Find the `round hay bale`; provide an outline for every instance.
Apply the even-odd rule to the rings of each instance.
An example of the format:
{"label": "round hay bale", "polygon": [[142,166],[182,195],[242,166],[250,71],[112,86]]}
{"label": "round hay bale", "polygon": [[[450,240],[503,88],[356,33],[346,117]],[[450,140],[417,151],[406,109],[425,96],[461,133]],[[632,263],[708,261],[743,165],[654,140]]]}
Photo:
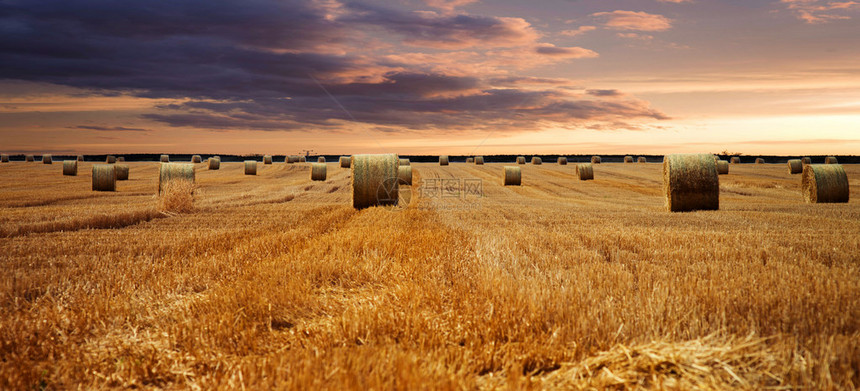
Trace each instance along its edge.
{"label": "round hay bale", "polygon": [[640,163],[647,163],[647,161],[646,157],[642,156],[641,156],[637,158],[637,162]]}
{"label": "round hay bale", "polygon": [[26,155],[25,157],[25,161],[28,162],[35,162],[35,160],[34,155]]}
{"label": "round hay bale", "polygon": [[541,165],[542,163],[542,159],[539,157],[532,157],[531,162],[531,164],[536,165]]}
{"label": "round hay bale", "polygon": [[592,156],[591,159],[591,164],[600,164],[601,162],[601,157],[599,156]]}
{"label": "round hay bale", "polygon": [[125,162],[125,158],[121,156],[119,157],[117,157],[117,162]]}
{"label": "round hay bale", "polygon": [[470,157],[469,156],[466,160],[466,163],[474,163],[474,158]]}
{"label": "round hay bale", "polygon": [[312,181],[325,181],[327,176],[327,165],[324,163],[311,163],[311,171],[310,176]]}
{"label": "round hay bale", "polygon": [[401,158],[399,160],[399,165],[402,166],[408,166],[410,165],[410,161],[409,159]]}
{"label": "round hay bale", "polygon": [[593,163],[581,163],[576,166],[576,174],[580,180],[593,180],[594,178],[593,167]]}
{"label": "round hay bale", "polygon": [[168,163],[169,161],[169,155],[163,154],[161,155],[160,156],[159,161],[163,163]]}
{"label": "round hay bale", "polygon": [[219,170],[221,161],[220,158],[216,157],[210,157],[208,160],[208,169],[211,170]]}
{"label": "round hay bale", "polygon": [[289,155],[285,157],[285,163],[294,164],[292,163],[297,163],[299,160],[298,156],[294,155]]}
{"label": "round hay bale", "polygon": [[838,164],[838,162],[836,157],[829,156],[825,158],[825,164]]}
{"label": "round hay bale", "polygon": [[800,174],[804,171],[803,170],[804,165],[802,164],[802,160],[798,159],[792,159],[787,162],[790,175],[791,174]]}
{"label": "round hay bale", "polygon": [[193,164],[183,163],[161,163],[159,170],[159,180],[158,193],[161,194],[165,186],[169,182],[175,180],[183,180],[191,182],[193,184],[195,181],[195,167]]}
{"label": "round hay bale", "polygon": [[319,156],[317,160],[317,163],[326,163],[326,158],[323,156]]}
{"label": "round hay bale", "polygon": [[0,154],[0,163],[8,163],[9,161],[9,155],[7,154]]}
{"label": "round hay bale", "polygon": [[482,156],[478,156],[474,158],[474,163],[477,165],[483,165],[484,163],[484,157]]}
{"label": "round hay bale", "polygon": [[449,159],[448,155],[440,155],[439,160],[439,165],[442,166],[448,166],[449,164]]}
{"label": "round hay bale", "polygon": [[46,154],[42,156],[42,163],[45,164],[52,164],[52,155],[48,154]]}
{"label": "round hay bale", "polygon": [[715,163],[718,175],[725,175],[729,173],[729,162],[725,160],[719,160]]}
{"label": "round hay bale", "polygon": [[397,154],[366,154],[351,156],[351,177],[353,192],[353,207],[359,209],[379,205],[387,205],[396,204],[399,196],[398,174],[399,160]]}
{"label": "round hay bale", "polygon": [[75,160],[64,160],[63,163],[63,175],[66,176],[76,176],[78,171],[77,161]]}
{"label": "round hay bale", "polygon": [[129,166],[124,164],[116,164],[116,179],[119,180],[128,180],[129,176]]}
{"label": "round hay bale", "polygon": [[272,163],[272,156],[270,155],[264,155],[263,158],[263,164],[266,165],[271,165]]}
{"label": "round hay bale", "polygon": [[740,158],[736,156],[735,157],[731,157],[730,162],[732,164],[740,164],[741,162]]}
{"label": "round hay bale", "polygon": [[398,179],[399,185],[407,185],[412,186],[412,166],[398,166]]}
{"label": "round hay bale", "polygon": [[557,160],[557,164],[560,165],[567,165],[568,163],[568,159],[565,157],[559,157]]}
{"label": "round hay bale", "polygon": [[803,165],[811,164],[811,158],[807,157],[803,157],[800,159]]}
{"label": "round hay bale", "polygon": [[521,168],[518,166],[504,166],[504,186],[520,186],[522,179]]}
{"label": "round hay bale", "polygon": [[624,159],[624,163],[633,163],[633,157],[631,156],[625,156]]}
{"label": "round hay bale", "polygon": [[756,158],[755,163],[756,164],[764,164],[765,162],[766,161],[762,158]]}
{"label": "round hay bale", "polygon": [[116,191],[116,176],[115,165],[107,164],[95,164],[92,168],[92,191]]}
{"label": "round hay bale", "polygon": [[516,159],[516,163],[519,164],[526,164],[526,158],[523,156],[518,156]]}
{"label": "round hay bale", "polygon": [[341,168],[350,168],[351,160],[352,159],[348,156],[341,156],[339,159],[339,163]]}
{"label": "round hay bale", "polygon": [[807,203],[847,203],[849,200],[849,185],[847,175],[841,165],[837,164],[811,164],[803,167],[802,182],[802,191],[804,199]]}
{"label": "round hay bale", "polygon": [[84,156],[82,155],[77,155],[77,159],[76,160],[80,162],[83,162],[84,160]]}
{"label": "round hay bale", "polygon": [[191,161],[193,163],[201,163],[202,161],[202,157],[199,155],[193,155]]}
{"label": "round hay bale", "polygon": [[116,162],[116,157],[112,155],[107,155],[106,157],[106,161],[104,161],[108,164],[115,164]]}
{"label": "round hay bale", "polygon": [[248,160],[244,161],[244,171],[245,175],[256,175],[257,173],[257,161],[253,160]]}
{"label": "round hay bale", "polygon": [[700,210],[719,210],[719,180],[715,162],[711,154],[674,154],[664,157],[663,170],[664,186],[668,211],[674,212]]}

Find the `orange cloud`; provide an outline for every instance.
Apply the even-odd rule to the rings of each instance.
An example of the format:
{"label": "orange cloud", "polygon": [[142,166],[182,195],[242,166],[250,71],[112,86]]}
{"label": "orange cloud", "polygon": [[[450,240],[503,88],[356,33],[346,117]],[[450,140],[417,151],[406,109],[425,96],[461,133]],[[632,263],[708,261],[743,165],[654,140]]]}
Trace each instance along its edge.
{"label": "orange cloud", "polygon": [[851,19],[851,17],[834,11],[847,11],[856,9],[860,9],[860,2],[852,1],[832,1],[810,0],[781,0],[780,2],[787,5],[788,9],[793,11],[798,18],[809,24],[819,24],[837,20]]}
{"label": "orange cloud", "polygon": [[670,19],[658,14],[651,14],[644,12],[618,10],[610,12],[598,12],[591,15],[603,21],[605,27],[614,29],[623,30],[656,31],[665,31],[672,27]]}
{"label": "orange cloud", "polygon": [[587,32],[592,31],[596,29],[596,26],[581,26],[576,29],[566,30],[559,32],[560,35],[565,36],[575,36],[583,34]]}

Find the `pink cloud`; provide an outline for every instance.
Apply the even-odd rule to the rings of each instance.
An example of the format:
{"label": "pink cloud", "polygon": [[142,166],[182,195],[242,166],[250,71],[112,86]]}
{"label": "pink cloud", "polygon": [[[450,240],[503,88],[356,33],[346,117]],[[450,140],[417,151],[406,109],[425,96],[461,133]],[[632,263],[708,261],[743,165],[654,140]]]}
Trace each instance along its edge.
{"label": "pink cloud", "polygon": [[583,34],[587,32],[592,31],[596,29],[596,26],[581,26],[575,29],[561,31],[559,34],[565,36],[575,36]]}
{"label": "pink cloud", "polygon": [[591,50],[579,47],[558,47],[552,44],[544,43],[539,45],[535,48],[535,52],[539,54],[558,57],[571,58],[591,58],[598,57],[598,53]]}
{"label": "pink cloud", "polygon": [[479,0],[425,0],[425,3],[429,6],[447,11],[453,11],[453,9],[462,6],[477,2]]}
{"label": "pink cloud", "polygon": [[598,12],[591,15],[603,21],[605,27],[614,29],[623,30],[656,31],[663,31],[672,28],[671,20],[665,16],[643,12],[618,10],[610,12]]}
{"label": "pink cloud", "polygon": [[851,17],[842,13],[837,13],[837,11],[847,11],[860,9],[860,2],[852,1],[832,1],[810,0],[781,0],[780,2],[786,5],[788,9],[794,12],[797,18],[809,24],[819,24],[837,20],[851,19]]}

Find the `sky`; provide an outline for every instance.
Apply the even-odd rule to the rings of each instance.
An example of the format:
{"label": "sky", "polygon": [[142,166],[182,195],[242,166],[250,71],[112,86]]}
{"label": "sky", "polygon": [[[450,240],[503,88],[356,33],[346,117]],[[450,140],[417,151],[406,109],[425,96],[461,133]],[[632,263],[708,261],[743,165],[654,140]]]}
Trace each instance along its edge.
{"label": "sky", "polygon": [[119,153],[322,154],[378,153],[476,155],[509,154],[653,154],[724,151],[752,155],[860,154],[860,1],[833,0],[281,0],[0,0],[0,150],[5,153]]}

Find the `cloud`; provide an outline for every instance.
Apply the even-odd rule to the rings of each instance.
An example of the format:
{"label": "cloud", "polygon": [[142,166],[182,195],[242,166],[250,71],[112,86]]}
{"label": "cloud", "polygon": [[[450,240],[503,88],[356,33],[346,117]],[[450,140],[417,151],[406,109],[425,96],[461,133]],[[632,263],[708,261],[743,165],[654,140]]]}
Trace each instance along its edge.
{"label": "cloud", "polygon": [[642,40],[651,40],[655,37],[654,36],[646,34],[636,33],[631,33],[617,33],[616,35],[621,38],[631,39]]}
{"label": "cloud", "polygon": [[796,15],[798,19],[810,24],[818,24],[827,23],[836,20],[843,20],[852,18],[844,13],[848,11],[860,9],[860,2],[852,1],[833,1],[811,0],[779,0],[783,4]]}
{"label": "cloud", "polygon": [[479,0],[425,0],[425,3],[429,6],[447,11],[452,11],[456,8],[462,6],[477,2]]}
{"label": "cloud", "polygon": [[694,1],[692,0],[658,0],[658,1],[666,3],[677,3],[675,4],[682,3],[691,3]]}
{"label": "cloud", "polygon": [[597,53],[591,50],[578,47],[560,47],[550,44],[541,44],[534,49],[538,54],[568,58],[591,58],[598,57]]}
{"label": "cloud", "polygon": [[596,26],[593,26],[588,25],[584,26],[581,26],[575,29],[564,30],[560,32],[559,31],[559,35],[566,36],[577,36],[596,29]]}
{"label": "cloud", "polygon": [[626,95],[619,90],[613,89],[587,89],[586,93],[593,96],[606,97],[616,97]]}
{"label": "cloud", "polygon": [[609,28],[621,30],[656,31],[663,31],[672,28],[671,20],[661,15],[632,11],[617,10],[610,12],[600,12],[592,14],[593,17],[603,21],[604,26]]}
{"label": "cloud", "polygon": [[118,126],[109,127],[101,126],[97,126],[79,125],[77,126],[71,126],[66,128],[72,129],[76,129],[98,131],[123,132],[147,132],[151,130],[140,128],[130,128]]}

